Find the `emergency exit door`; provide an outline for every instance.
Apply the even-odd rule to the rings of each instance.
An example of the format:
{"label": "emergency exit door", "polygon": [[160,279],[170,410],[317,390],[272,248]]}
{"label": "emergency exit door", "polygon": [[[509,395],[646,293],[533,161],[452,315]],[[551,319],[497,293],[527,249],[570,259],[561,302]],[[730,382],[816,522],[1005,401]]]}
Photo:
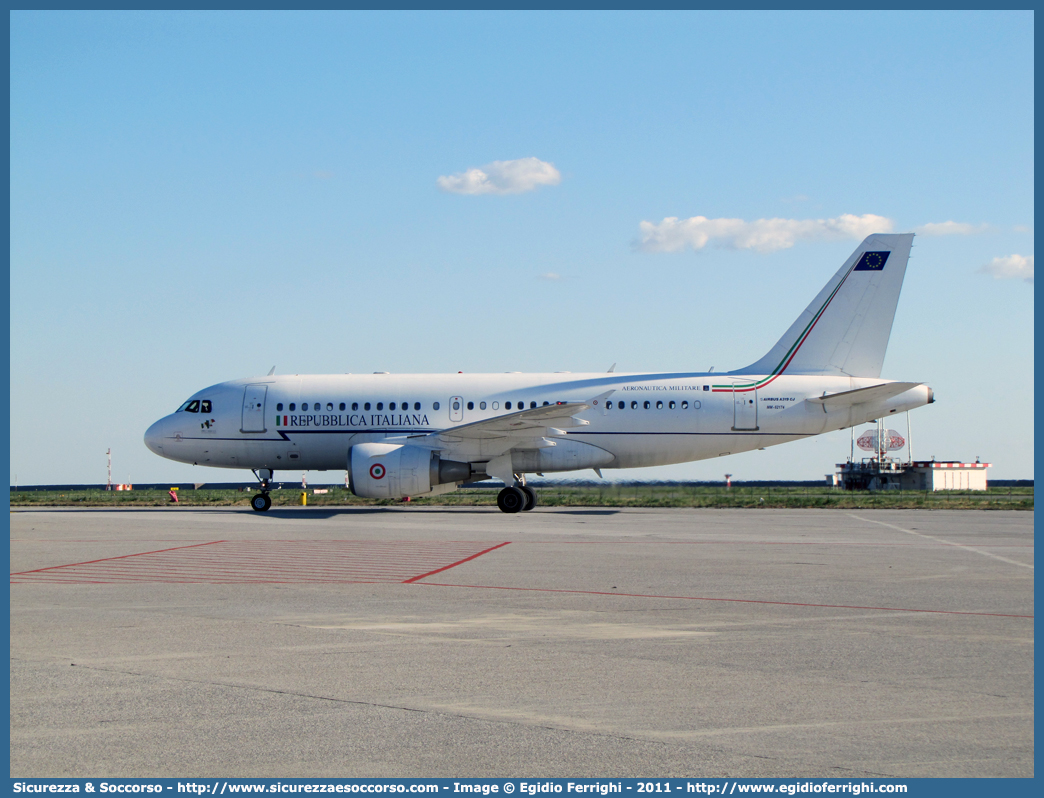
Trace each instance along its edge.
{"label": "emergency exit door", "polygon": [[460,422],[463,418],[463,402],[462,397],[456,396],[450,398],[449,403],[449,413],[451,422]]}
{"label": "emergency exit door", "polygon": [[248,385],[245,387],[242,414],[241,432],[265,432],[265,407],[267,391],[267,385]]}

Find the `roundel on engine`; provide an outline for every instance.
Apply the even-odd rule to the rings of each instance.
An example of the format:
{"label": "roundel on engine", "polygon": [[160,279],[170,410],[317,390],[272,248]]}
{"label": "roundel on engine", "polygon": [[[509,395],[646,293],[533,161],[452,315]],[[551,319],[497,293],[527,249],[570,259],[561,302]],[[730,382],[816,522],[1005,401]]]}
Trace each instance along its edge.
{"label": "roundel on engine", "polygon": [[370,467],[369,472],[371,477],[376,480],[382,479],[386,473],[385,467],[381,463],[376,463]]}

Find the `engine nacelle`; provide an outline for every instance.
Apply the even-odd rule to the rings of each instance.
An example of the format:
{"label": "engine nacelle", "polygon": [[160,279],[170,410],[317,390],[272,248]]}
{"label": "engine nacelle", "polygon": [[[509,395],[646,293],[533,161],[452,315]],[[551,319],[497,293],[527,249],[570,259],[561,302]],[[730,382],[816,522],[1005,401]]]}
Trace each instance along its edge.
{"label": "engine nacelle", "polygon": [[349,458],[350,488],[355,495],[367,498],[401,498],[407,496],[421,496],[447,492],[456,489],[456,484],[471,479],[471,466],[466,463],[441,460],[439,454],[425,448],[407,445],[378,443],[364,443],[351,447]]}

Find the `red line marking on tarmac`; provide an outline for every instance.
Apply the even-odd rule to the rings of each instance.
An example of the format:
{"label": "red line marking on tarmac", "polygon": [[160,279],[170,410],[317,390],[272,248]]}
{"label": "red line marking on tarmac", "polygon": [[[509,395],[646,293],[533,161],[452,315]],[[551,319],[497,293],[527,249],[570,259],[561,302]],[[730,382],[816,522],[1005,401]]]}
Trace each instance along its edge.
{"label": "red line marking on tarmac", "polygon": [[415,583],[419,580],[450,569],[469,561],[477,558],[487,553],[507,545],[511,542],[507,541],[491,547],[449,565],[412,578],[404,581],[403,584],[408,584]]}
{"label": "red line marking on tarmac", "polygon": [[207,546],[225,542],[226,541],[211,541],[204,543],[146,552],[141,552],[133,554],[107,558],[103,558],[96,560],[36,569],[28,571],[11,573],[12,576],[35,573],[45,571],[49,571],[71,567],[94,564],[143,556],[152,554],[156,554],[184,549],[197,548],[203,546]]}
{"label": "red line marking on tarmac", "polygon": [[[889,547],[924,547],[932,544],[916,543],[881,543],[810,541],[753,541],[731,540],[712,540],[708,541],[653,541],[669,545],[793,545],[816,546],[856,546]],[[975,545],[991,548],[1033,548],[1035,544],[1016,544],[976,543]],[[604,545],[607,541],[554,541],[570,545]],[[651,541],[643,540],[616,540],[612,544],[635,544],[648,545]]]}
{"label": "red line marking on tarmac", "polygon": [[876,607],[852,605],[837,605],[746,599],[639,594],[598,591],[496,586],[484,585],[471,585],[423,582],[417,584],[446,587],[570,594],[633,597],[663,599],[761,604],[787,606],[884,611],[967,615],[978,616],[1001,617],[1033,619],[1033,615],[1021,615],[979,612],[886,607]]}
{"label": "red line marking on tarmac", "polygon": [[11,583],[95,584],[146,583],[190,584],[354,584],[403,583],[451,568],[507,544],[503,543],[475,552],[481,541],[450,541],[435,544],[404,541],[235,541],[223,540],[62,565],[11,574]]}

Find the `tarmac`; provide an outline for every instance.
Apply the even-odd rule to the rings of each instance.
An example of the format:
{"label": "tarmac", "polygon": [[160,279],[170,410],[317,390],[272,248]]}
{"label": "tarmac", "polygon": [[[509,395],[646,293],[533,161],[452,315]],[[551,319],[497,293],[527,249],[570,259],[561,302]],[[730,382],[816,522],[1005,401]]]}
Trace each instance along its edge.
{"label": "tarmac", "polygon": [[1033,512],[1008,511],[900,511],[543,508],[508,516],[493,508],[291,508],[257,514],[247,509],[19,510],[11,512],[11,777],[831,777],[858,781],[889,777],[1033,777]]}

